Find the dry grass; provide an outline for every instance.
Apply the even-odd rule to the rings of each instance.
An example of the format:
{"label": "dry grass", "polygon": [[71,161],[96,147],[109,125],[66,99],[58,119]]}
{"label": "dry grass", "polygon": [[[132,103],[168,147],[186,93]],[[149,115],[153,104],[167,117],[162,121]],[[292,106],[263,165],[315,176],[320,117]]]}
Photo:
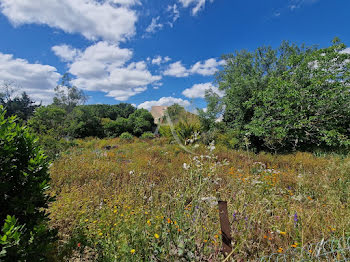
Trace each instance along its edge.
{"label": "dry grass", "polygon": [[[62,254],[70,248],[79,256],[92,260],[111,261],[218,261],[222,258],[220,252],[220,229],[217,206],[218,199],[228,201],[235,251],[234,259],[252,259],[276,252],[283,252],[289,248],[297,248],[303,245],[334,237],[349,236],[350,232],[349,188],[350,182],[350,158],[343,158],[335,156],[317,157],[307,153],[298,153],[290,155],[250,154],[217,147],[212,153],[203,146],[193,149],[197,155],[187,154],[176,145],[170,145],[164,140],[124,142],[117,139],[107,140],[91,140],[79,141],[79,146],[67,152],[58,160],[51,166],[52,192],[58,198],[50,207],[52,226],[58,228],[62,242],[66,244]],[[104,150],[105,145],[116,146],[110,150]]]}

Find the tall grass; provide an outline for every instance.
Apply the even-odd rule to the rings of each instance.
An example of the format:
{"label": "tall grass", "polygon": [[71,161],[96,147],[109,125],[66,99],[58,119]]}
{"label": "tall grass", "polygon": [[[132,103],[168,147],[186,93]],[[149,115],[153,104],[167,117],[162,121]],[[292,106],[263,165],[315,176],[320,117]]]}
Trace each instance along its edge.
{"label": "tall grass", "polygon": [[[67,152],[59,159],[54,162],[51,168],[52,184],[52,193],[58,199],[50,207],[52,226],[58,228],[62,242],[60,247],[61,253],[68,260],[73,257],[101,261],[217,261],[223,258],[220,253],[220,229],[217,205],[219,199],[228,201],[234,244],[234,259],[252,259],[278,252],[282,253],[289,248],[296,248],[325,239],[350,235],[349,187],[350,183],[350,158],[333,156],[318,157],[308,153],[298,153],[289,155],[253,154],[219,148],[193,147],[194,154],[185,153],[177,145],[169,144],[164,140],[137,140],[130,142],[115,139],[101,140],[78,141],[79,146]],[[116,146],[111,150],[104,150],[106,145]]]}

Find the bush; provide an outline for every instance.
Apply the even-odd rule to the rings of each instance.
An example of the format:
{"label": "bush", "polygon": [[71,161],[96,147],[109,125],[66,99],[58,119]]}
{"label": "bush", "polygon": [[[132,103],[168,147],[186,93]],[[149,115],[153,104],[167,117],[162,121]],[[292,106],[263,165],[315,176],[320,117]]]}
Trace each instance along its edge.
{"label": "bush", "polygon": [[125,132],[121,134],[120,137],[121,139],[126,140],[132,140],[133,138],[133,137],[130,133],[126,132]]}
{"label": "bush", "polygon": [[141,137],[143,139],[154,139],[155,137],[155,135],[151,132],[146,132],[142,134]]}
{"label": "bush", "polygon": [[[3,232],[6,236],[7,233],[13,236],[14,241],[19,241],[18,245],[14,245],[6,243],[7,236],[1,244],[1,249],[6,251],[3,258],[4,261],[28,261],[26,260],[40,261],[47,260],[55,236],[55,232],[48,229],[47,224],[48,218],[45,210],[52,199],[46,192],[49,186],[50,177],[48,173],[48,161],[42,150],[39,146],[38,141],[34,136],[30,134],[25,126],[19,126],[16,122],[16,118],[12,117],[5,119],[5,110],[0,106],[0,207],[0,221],[5,221]],[[12,230],[16,226],[21,228],[21,236]],[[9,216],[17,218],[15,223]]]}

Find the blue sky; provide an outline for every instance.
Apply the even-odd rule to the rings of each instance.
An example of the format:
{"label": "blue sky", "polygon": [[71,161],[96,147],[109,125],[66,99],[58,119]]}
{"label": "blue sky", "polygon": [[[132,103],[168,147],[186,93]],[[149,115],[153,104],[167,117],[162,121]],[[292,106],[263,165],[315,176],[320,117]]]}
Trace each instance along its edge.
{"label": "blue sky", "polygon": [[0,82],[10,82],[28,92],[35,100],[50,103],[54,94],[53,90],[62,74],[69,72],[73,78],[72,83],[86,92],[89,97],[88,103],[106,103],[111,104],[126,102],[148,109],[153,105],[169,105],[175,102],[188,108],[205,107],[203,97],[205,90],[210,88],[222,95],[213,82],[214,78],[213,74],[222,66],[221,55],[244,49],[252,50],[263,45],[270,45],[276,48],[284,39],[300,44],[327,46],[336,35],[346,44],[350,45],[350,24],[349,20],[350,0],[248,0],[244,1],[228,0],[26,0],[0,0]]}

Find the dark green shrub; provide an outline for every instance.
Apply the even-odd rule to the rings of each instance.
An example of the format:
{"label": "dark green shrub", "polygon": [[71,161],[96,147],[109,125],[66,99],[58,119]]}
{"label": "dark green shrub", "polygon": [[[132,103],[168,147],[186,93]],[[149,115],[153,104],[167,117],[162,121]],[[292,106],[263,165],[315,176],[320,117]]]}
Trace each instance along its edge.
{"label": "dark green shrub", "polygon": [[126,132],[125,132],[121,134],[120,137],[121,139],[126,140],[132,140],[133,138],[133,137],[130,133]]}
{"label": "dark green shrub", "polygon": [[141,137],[143,139],[154,139],[155,137],[155,135],[151,132],[146,132],[142,134]]}
{"label": "dark green shrub", "polygon": [[12,231],[7,229],[9,223],[8,216],[14,216],[17,221],[10,227],[21,226],[21,236],[17,235],[19,243],[16,245],[1,244],[1,249],[6,248],[6,253],[2,259],[4,261],[43,261],[48,260],[48,256],[56,233],[48,229],[47,224],[48,218],[45,210],[52,199],[46,192],[49,187],[48,161],[42,150],[38,145],[38,141],[28,130],[25,126],[21,126],[16,123],[15,117],[5,118],[5,111],[1,106],[0,111],[0,218],[1,224],[5,223],[4,227],[6,232]]}

